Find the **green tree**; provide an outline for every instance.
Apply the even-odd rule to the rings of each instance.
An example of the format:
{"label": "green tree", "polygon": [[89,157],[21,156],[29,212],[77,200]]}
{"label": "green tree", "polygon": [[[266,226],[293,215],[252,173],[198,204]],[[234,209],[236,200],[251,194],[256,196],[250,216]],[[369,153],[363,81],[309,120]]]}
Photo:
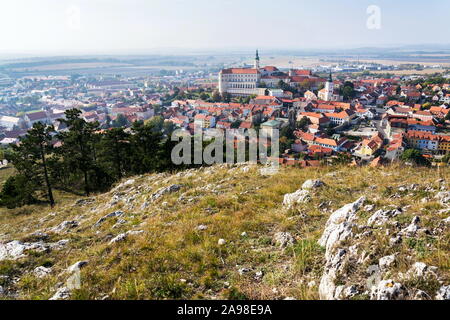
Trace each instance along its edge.
{"label": "green tree", "polygon": [[91,190],[89,180],[89,171],[95,168],[94,132],[98,129],[98,122],[89,123],[80,117],[81,115],[81,111],[77,109],[73,109],[65,111],[66,119],[61,119],[62,122],[66,124],[69,130],[58,135],[62,142],[62,146],[60,149],[60,153],[68,168],[82,172],[84,183],[84,190],[86,195],[89,195]]}
{"label": "green tree", "polygon": [[429,166],[430,164],[429,160],[425,158],[419,150],[415,149],[406,149],[400,158],[401,160],[407,162],[411,162],[416,165],[421,166]]}
{"label": "green tree", "polygon": [[4,184],[0,193],[0,205],[6,207],[10,209],[33,203],[37,201],[35,197],[35,190],[36,186],[25,176],[20,174],[17,174],[9,177]]}
{"label": "green tree", "polygon": [[118,114],[115,120],[112,121],[112,126],[116,128],[121,127],[125,127],[129,125],[130,124],[128,119],[122,114]]}
{"label": "green tree", "polygon": [[37,189],[45,185],[48,201],[53,208],[55,202],[53,196],[52,185],[50,180],[47,159],[48,155],[50,155],[52,151],[52,134],[55,132],[53,126],[46,126],[40,122],[36,122],[33,126],[21,140],[19,144],[12,147],[13,152],[11,154],[9,159],[13,164],[17,171],[23,176],[28,178],[30,182],[34,183]]}
{"label": "green tree", "polygon": [[133,133],[131,137],[132,147],[132,158],[131,160],[134,173],[139,174],[150,172],[155,172],[159,166],[160,154],[159,155],[161,141],[163,137],[162,129],[162,125],[157,119],[153,119],[145,124],[142,122],[135,122],[132,127]]}
{"label": "green tree", "polygon": [[120,180],[129,168],[127,163],[129,158],[130,148],[130,135],[125,132],[123,128],[112,128],[105,133],[102,137],[100,141],[100,162],[110,165],[107,167],[112,167],[114,172],[114,176],[119,180]]}

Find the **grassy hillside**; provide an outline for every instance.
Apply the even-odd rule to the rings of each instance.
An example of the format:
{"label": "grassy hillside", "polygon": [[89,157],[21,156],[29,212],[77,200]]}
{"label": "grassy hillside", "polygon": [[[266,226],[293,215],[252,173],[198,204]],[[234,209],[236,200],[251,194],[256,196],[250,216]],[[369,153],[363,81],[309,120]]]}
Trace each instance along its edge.
{"label": "grassy hillside", "polygon": [[[53,209],[42,206],[31,206],[13,210],[0,209],[0,242],[19,240],[25,243],[54,243],[67,239],[68,243],[52,250],[28,249],[21,258],[0,260],[0,282],[6,299],[49,299],[61,287],[65,286],[70,274],[65,270],[78,261],[89,262],[81,271],[81,288],[71,290],[70,299],[238,299],[242,298],[259,299],[319,299],[318,286],[324,270],[324,249],[317,242],[331,213],[362,196],[367,198],[364,209],[358,211],[358,223],[364,224],[377,209],[402,207],[404,212],[395,218],[396,226],[372,228],[370,236],[358,240],[357,246],[368,254],[364,261],[357,264],[339,282],[344,285],[362,283],[366,267],[377,263],[381,257],[396,253],[396,263],[382,278],[396,279],[418,261],[437,268],[439,280],[402,281],[411,295],[420,288],[433,298],[439,285],[450,283],[450,241],[448,225],[442,222],[450,213],[435,197],[438,190],[447,188],[440,179],[450,180],[450,171],[404,167],[392,167],[383,169],[338,167],[302,169],[285,168],[275,175],[263,176],[257,166],[216,166],[174,174],[145,175],[123,182],[110,192],[87,199],[66,198]],[[286,210],[282,204],[284,195],[299,190],[306,179],[320,179],[326,185],[311,192],[311,201]],[[400,245],[389,246],[389,240],[396,231],[408,226],[414,216],[420,216],[422,226],[432,232],[405,239]],[[292,246],[281,247],[274,242],[274,234],[288,231],[296,241]],[[38,267],[49,268],[47,276],[39,276],[34,270]],[[368,299],[368,293],[363,290],[354,299]],[[119,210],[122,214],[99,221],[103,217]],[[75,221],[55,230],[63,221]],[[400,188],[418,183],[414,190]],[[160,191],[162,187],[174,186],[166,193]],[[126,236],[115,237],[130,231]]]}

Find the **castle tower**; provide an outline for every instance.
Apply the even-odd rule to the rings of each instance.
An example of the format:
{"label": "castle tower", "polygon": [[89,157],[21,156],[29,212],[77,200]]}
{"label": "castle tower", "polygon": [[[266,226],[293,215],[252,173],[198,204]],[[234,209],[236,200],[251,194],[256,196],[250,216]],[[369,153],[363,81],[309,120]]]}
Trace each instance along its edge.
{"label": "castle tower", "polygon": [[325,85],[326,95],[326,101],[331,101],[333,96],[334,90],[334,85],[333,83],[331,71],[330,70],[329,78]]}
{"label": "castle tower", "polygon": [[260,68],[260,62],[259,53],[257,49],[256,52],[256,56],[254,65],[254,69],[259,70]]}

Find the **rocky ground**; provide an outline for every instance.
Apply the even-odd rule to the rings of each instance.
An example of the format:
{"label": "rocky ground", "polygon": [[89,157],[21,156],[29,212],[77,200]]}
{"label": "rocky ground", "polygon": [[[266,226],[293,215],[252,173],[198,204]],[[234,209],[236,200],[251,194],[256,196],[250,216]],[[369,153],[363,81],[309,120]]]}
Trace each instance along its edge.
{"label": "rocky ground", "polygon": [[243,164],[230,167],[224,165],[185,171],[174,174],[158,174],[135,177],[120,183],[108,193],[81,199],[69,195],[53,209],[43,206],[32,206],[0,212],[0,299],[319,299],[365,299],[380,300],[403,299],[450,299],[450,211],[449,170],[391,167],[387,169],[335,167],[303,169],[285,168],[272,175],[260,167]]}

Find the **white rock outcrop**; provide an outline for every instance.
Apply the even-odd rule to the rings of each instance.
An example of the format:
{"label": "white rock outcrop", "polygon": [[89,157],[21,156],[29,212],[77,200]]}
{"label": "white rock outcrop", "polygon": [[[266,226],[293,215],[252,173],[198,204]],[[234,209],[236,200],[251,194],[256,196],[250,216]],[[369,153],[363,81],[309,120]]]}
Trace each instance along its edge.
{"label": "white rock outcrop", "polygon": [[43,278],[47,276],[52,272],[52,268],[48,268],[43,266],[38,266],[40,267],[36,267],[33,271],[33,273],[36,277],[40,278]]}
{"label": "white rock outcrop", "polygon": [[134,235],[142,234],[144,231],[140,230],[138,231],[128,231],[124,233],[122,233],[118,235],[112,239],[110,240],[109,244],[112,244],[124,241],[125,240],[131,235],[131,236]]}
{"label": "white rock outcrop", "polygon": [[310,190],[322,187],[325,184],[320,180],[314,180],[310,179],[310,180],[305,181],[302,186],[302,189],[305,190]]}
{"label": "white rock outcrop", "polygon": [[442,191],[438,193],[437,193],[435,197],[435,198],[439,200],[441,204],[445,205],[450,203],[450,191]]}
{"label": "white rock outcrop", "polygon": [[46,243],[42,241],[30,243],[26,242],[22,242],[17,240],[15,240],[5,243],[0,243],[0,261],[8,259],[9,260],[13,260],[24,257],[26,251],[31,250],[39,252],[43,252],[47,251],[51,249],[60,249],[66,245],[70,240],[61,240],[55,243]]}
{"label": "white rock outcrop", "polygon": [[56,291],[56,293],[48,300],[66,300],[70,298],[71,292],[68,288],[64,287],[60,288]]}
{"label": "white rock outcrop", "polygon": [[275,234],[273,240],[274,243],[281,248],[286,248],[284,247],[292,246],[295,242],[295,240],[290,233],[286,232],[279,232]]}
{"label": "white rock outcrop", "polygon": [[400,300],[405,299],[407,292],[403,285],[399,283],[397,283],[392,280],[381,280],[377,285],[372,288],[371,295],[371,300]]}
{"label": "white rock outcrop", "polygon": [[151,197],[151,201],[153,202],[157,200],[166,194],[175,192],[179,191],[182,187],[182,185],[176,184],[172,184],[174,185],[169,185],[171,186],[161,188],[154,193]]}
{"label": "white rock outcrop", "polygon": [[325,226],[325,229],[318,243],[322,246],[326,248],[326,257],[330,257],[333,246],[338,242],[346,239],[352,235],[352,224],[356,217],[356,213],[363,204],[366,198],[362,197],[356,201],[352,203],[346,205],[332,213]]}
{"label": "white rock outcrop", "polygon": [[122,211],[116,211],[114,212],[113,212],[104,216],[97,221],[94,226],[97,227],[99,226],[107,220],[114,217],[120,217],[124,215],[125,213]]}
{"label": "white rock outcrop", "polygon": [[390,256],[386,256],[379,259],[379,265],[380,269],[384,271],[389,269],[395,262],[396,258],[396,255],[388,255]]}
{"label": "white rock outcrop", "polygon": [[374,213],[368,220],[368,222],[367,222],[369,226],[379,226],[384,224],[394,217],[398,216],[402,212],[400,210],[396,209],[392,210],[379,210]]}
{"label": "white rock outcrop", "polygon": [[356,213],[364,203],[366,197],[362,197],[354,202],[346,205],[332,213],[325,226],[324,232],[318,242],[321,246],[325,247],[325,269],[319,285],[319,295],[322,300],[329,300],[340,299],[343,288],[339,288],[338,291],[335,283],[339,272],[342,270],[346,263],[348,258],[348,250],[336,247],[340,242],[353,236],[353,222],[356,218]]}
{"label": "white rock outcrop", "polygon": [[450,285],[446,285],[448,286],[442,286],[438,291],[436,296],[436,300],[450,300]]}
{"label": "white rock outcrop", "polygon": [[285,208],[289,209],[293,208],[296,204],[306,203],[307,202],[311,199],[309,191],[300,189],[293,193],[288,194],[284,194],[283,205]]}

